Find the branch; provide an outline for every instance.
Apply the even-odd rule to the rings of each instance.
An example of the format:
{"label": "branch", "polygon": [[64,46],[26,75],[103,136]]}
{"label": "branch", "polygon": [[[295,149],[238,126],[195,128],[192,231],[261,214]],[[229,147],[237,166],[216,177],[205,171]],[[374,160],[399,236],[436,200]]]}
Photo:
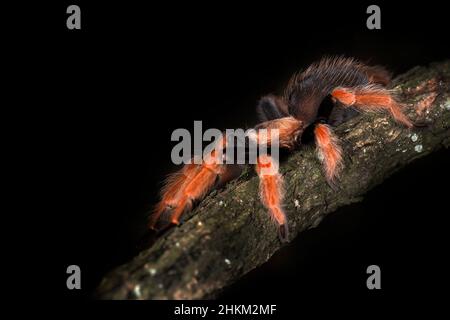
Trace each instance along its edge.
{"label": "branch", "polygon": [[[98,298],[107,299],[200,299],[214,296],[224,287],[232,283],[248,272],[265,262],[283,245],[279,240],[274,226],[258,198],[258,181],[252,169],[248,169],[238,180],[233,182],[220,192],[214,191],[189,215],[181,226],[172,229],[158,239],[152,247],[144,250],[130,262],[117,268],[104,278],[97,291]],[[337,128],[336,133],[342,139],[344,152],[347,157],[338,191],[333,191],[326,183],[321,166],[315,155],[313,148],[304,148],[291,155],[281,166],[286,188],[285,207],[290,225],[290,240],[304,230],[317,226],[326,215],[345,205],[360,201],[365,193],[405,165],[436,150],[450,145],[450,61],[433,64],[429,67],[417,67],[402,75],[394,81],[393,89],[398,93],[400,101],[405,102],[408,115],[416,121],[425,121],[429,126],[420,130],[409,130],[397,125],[387,114],[362,114]]]}

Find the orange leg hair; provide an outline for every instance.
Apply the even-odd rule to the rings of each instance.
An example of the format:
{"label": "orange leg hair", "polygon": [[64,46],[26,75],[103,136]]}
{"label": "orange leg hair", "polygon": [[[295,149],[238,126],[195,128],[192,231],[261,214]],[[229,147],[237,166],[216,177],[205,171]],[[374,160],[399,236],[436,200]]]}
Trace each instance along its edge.
{"label": "orange leg hair", "polygon": [[401,104],[396,101],[388,90],[372,85],[369,86],[355,89],[345,88],[338,88],[334,89],[331,95],[345,106],[352,106],[368,111],[387,110],[397,122],[401,123],[410,128],[414,126],[410,119],[403,113]]}
{"label": "orange leg hair", "polygon": [[338,139],[329,126],[324,124],[317,124],[314,131],[316,146],[319,158],[323,163],[326,177],[329,183],[333,183],[335,179],[339,174],[343,166],[342,157],[342,150],[339,144]]}
{"label": "orange leg hair", "polygon": [[[187,164],[178,172],[169,177],[164,188],[162,190],[162,195],[161,200],[156,206],[149,220],[149,227],[152,229],[158,229],[157,223],[163,220],[169,220],[170,224],[179,224],[179,219],[184,212],[192,209],[194,202],[203,198],[214,186],[221,176],[227,173],[226,165],[219,162],[218,158],[221,154],[216,154],[216,150],[213,150],[208,159],[199,165],[195,164]],[[222,149],[225,144],[223,141]]]}
{"label": "orange leg hair", "polygon": [[269,212],[272,218],[277,224],[279,228],[279,235],[282,240],[286,240],[288,236],[288,229],[286,216],[282,208],[283,192],[283,180],[281,175],[279,172],[279,165],[274,159],[267,155],[260,155],[256,165],[256,171],[260,179],[260,194],[262,202]]}
{"label": "orange leg hair", "polygon": [[162,214],[164,219],[168,218],[166,215],[171,213],[173,209],[177,208],[183,195],[181,191],[185,188],[190,181],[197,175],[200,168],[200,166],[195,164],[187,164],[178,172],[168,177],[165,185],[161,191],[161,201],[156,205],[152,214],[149,220],[149,227],[152,229],[158,229],[157,224]]}
{"label": "orange leg hair", "polygon": [[289,117],[285,117],[264,122],[256,126],[256,129],[267,129],[267,136],[264,137],[259,131],[253,137],[258,144],[263,143],[266,141],[269,146],[271,143],[270,129],[274,129],[278,130],[278,134],[279,146],[282,148],[292,149],[296,143],[296,139],[302,132],[304,128],[303,122],[291,116],[287,116]]}

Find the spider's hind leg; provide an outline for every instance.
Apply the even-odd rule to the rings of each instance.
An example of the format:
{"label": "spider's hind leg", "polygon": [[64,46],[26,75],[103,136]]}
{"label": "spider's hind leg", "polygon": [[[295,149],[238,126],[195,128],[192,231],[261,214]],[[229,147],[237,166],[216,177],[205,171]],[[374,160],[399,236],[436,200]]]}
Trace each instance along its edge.
{"label": "spider's hind leg", "polygon": [[345,88],[341,87],[337,88],[332,91],[332,96],[346,107],[352,106],[352,107],[366,111],[375,111],[384,110],[388,111],[395,120],[409,128],[414,126],[413,122],[403,113],[403,105],[396,101],[390,91],[379,86],[375,85],[368,85],[363,87],[349,88]]}

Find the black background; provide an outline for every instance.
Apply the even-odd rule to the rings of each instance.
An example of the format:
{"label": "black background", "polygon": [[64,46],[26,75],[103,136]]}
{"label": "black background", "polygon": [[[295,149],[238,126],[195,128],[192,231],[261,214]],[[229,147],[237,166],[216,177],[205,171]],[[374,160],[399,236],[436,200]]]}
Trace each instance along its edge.
{"label": "black background", "polygon": [[[366,4],[323,3],[259,4],[247,5],[224,2],[201,4],[195,3],[156,5],[125,2],[101,2],[73,1],[38,6],[43,15],[27,20],[35,26],[25,30],[26,38],[14,38],[16,44],[26,45],[21,64],[29,76],[20,79],[31,88],[21,99],[33,98],[34,102],[21,109],[37,128],[30,136],[30,153],[38,158],[33,162],[41,176],[38,184],[45,195],[39,199],[45,206],[34,214],[44,228],[39,227],[39,239],[45,239],[45,249],[37,254],[37,258],[45,263],[44,283],[48,293],[35,296],[61,300],[74,309],[78,305],[99,304],[91,300],[93,291],[105,273],[133,256],[144,233],[148,211],[157,200],[158,190],[165,175],[175,169],[170,160],[172,130],[179,128],[193,128],[193,120],[202,120],[204,128],[221,128],[250,127],[255,123],[254,106],[261,95],[280,91],[292,73],[324,55],[343,54],[376,64],[383,64],[396,73],[401,73],[416,65],[449,58],[447,39],[449,30],[445,10],[440,3],[415,4],[408,2],[395,5],[379,3],[382,13],[382,30],[366,29]],[[363,202],[342,209],[330,216],[316,229],[305,232],[281,250],[267,263],[224,291],[221,298],[240,303],[247,301],[281,303],[287,311],[311,301],[362,301],[378,306],[380,302],[395,303],[400,296],[414,299],[436,293],[445,275],[444,262],[448,238],[444,225],[449,176],[448,151],[441,151],[409,166],[369,193]],[[65,268],[71,264],[80,265],[82,272],[82,291],[68,291],[65,286]],[[373,292],[365,287],[366,269],[369,264],[378,264],[382,271],[382,291]],[[66,9],[69,4],[79,4],[82,12],[82,30],[66,30]],[[29,186],[24,192],[25,198],[37,191]],[[21,11],[25,20],[34,12],[30,9]]]}

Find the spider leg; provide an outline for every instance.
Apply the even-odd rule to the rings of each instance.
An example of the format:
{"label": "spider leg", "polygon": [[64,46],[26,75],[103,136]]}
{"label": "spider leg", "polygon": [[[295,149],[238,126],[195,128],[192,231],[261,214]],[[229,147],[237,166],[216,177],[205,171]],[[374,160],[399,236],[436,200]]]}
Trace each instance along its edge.
{"label": "spider leg", "polygon": [[403,106],[395,100],[390,91],[375,85],[369,85],[369,86],[353,88],[344,88],[340,87],[333,90],[331,95],[345,106],[352,106],[359,109],[367,111],[372,111],[385,110],[389,112],[397,122],[401,123],[410,128],[414,126],[412,122],[402,111]]}
{"label": "spider leg", "polygon": [[173,174],[167,178],[165,185],[161,191],[161,200],[155,207],[149,219],[149,227],[156,230],[161,228],[163,223],[167,223],[167,220],[170,220],[170,215],[179,205],[183,196],[182,190],[184,190],[188,184],[199,172],[200,166],[192,163],[184,166],[180,171]]}
{"label": "spider leg", "polygon": [[272,218],[278,226],[279,235],[282,241],[288,240],[288,228],[286,216],[282,208],[282,203],[284,191],[283,190],[283,179],[279,171],[279,165],[277,161],[268,155],[259,155],[256,167],[256,171],[260,180],[260,195],[262,203],[268,210]]}
{"label": "spider leg", "polygon": [[177,173],[169,179],[167,186],[163,189],[162,198],[156,207],[150,218],[149,225],[151,229],[160,229],[164,223],[179,224],[179,220],[182,214],[192,209],[195,202],[201,199],[212,190],[218,181],[220,176],[226,172],[226,165],[222,164],[201,164],[192,169],[182,169],[182,173]]}
{"label": "spider leg", "polygon": [[323,164],[326,178],[331,187],[335,188],[334,181],[338,176],[343,167],[342,149],[339,144],[339,141],[337,137],[333,132],[329,125],[319,123],[315,126],[314,131],[317,153],[319,158]]}
{"label": "spider leg", "polygon": [[221,153],[217,153],[215,148],[204,161],[199,165],[191,163],[186,165],[178,172],[169,177],[162,191],[161,201],[156,206],[149,220],[149,227],[152,229],[161,229],[166,223],[179,224],[179,220],[182,214],[192,209],[195,202],[200,200],[216,186],[218,182],[224,183],[236,177],[240,172],[233,166],[228,166],[219,161],[219,157],[223,157]]}
{"label": "spider leg", "polygon": [[[254,128],[258,130],[261,129],[267,129],[269,133],[272,128],[278,130],[277,139],[278,137],[279,147],[289,149],[293,149],[298,142],[297,140],[301,135],[304,129],[304,124],[302,121],[290,116],[280,118],[260,123]],[[261,134],[261,131],[257,131],[252,138],[259,144],[266,143],[270,146],[272,142],[270,133],[269,135]]]}

